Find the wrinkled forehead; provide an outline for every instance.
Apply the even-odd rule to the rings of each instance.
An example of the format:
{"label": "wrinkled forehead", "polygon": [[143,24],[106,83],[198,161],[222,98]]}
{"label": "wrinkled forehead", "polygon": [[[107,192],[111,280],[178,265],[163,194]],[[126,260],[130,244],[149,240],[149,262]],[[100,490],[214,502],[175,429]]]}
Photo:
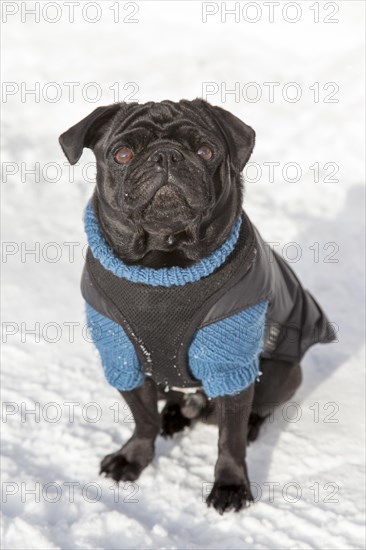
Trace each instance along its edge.
{"label": "wrinkled forehead", "polygon": [[208,112],[201,108],[201,109],[189,102],[183,103],[181,102],[177,103],[170,101],[165,101],[161,102],[150,102],[143,104],[127,104],[123,110],[114,119],[109,135],[114,137],[133,132],[135,134],[139,133],[143,134],[147,132],[157,138],[171,137],[173,135],[178,136],[183,134],[200,133],[208,135],[211,134],[218,138],[218,133],[216,124]]}

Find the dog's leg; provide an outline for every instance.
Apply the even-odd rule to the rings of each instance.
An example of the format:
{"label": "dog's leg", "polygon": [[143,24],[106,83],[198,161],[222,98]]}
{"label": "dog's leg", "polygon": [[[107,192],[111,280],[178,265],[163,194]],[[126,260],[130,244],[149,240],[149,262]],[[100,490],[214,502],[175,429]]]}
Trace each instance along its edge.
{"label": "dog's leg", "polygon": [[260,428],[263,423],[273,412],[274,408],[284,403],[290,399],[300,385],[302,380],[302,373],[300,365],[293,363],[278,360],[262,359],[260,365],[260,370],[262,374],[259,379],[255,384],[252,412],[249,419],[248,442],[254,441],[258,436]]}
{"label": "dog's leg", "polygon": [[218,397],[216,401],[217,417],[219,429],[218,458],[215,468],[215,481],[212,490],[207,499],[207,505],[212,505],[220,514],[231,509],[237,511],[249,505],[253,500],[250,488],[245,459],[248,423],[254,392],[254,384],[237,395]]}
{"label": "dog's leg", "polygon": [[129,481],[133,481],[137,479],[142,471],[152,460],[154,453],[154,444],[160,428],[160,420],[157,405],[157,388],[155,383],[151,380],[146,380],[141,386],[131,391],[119,391],[130,408],[135,422],[135,429],[133,435],[129,440],[121,449],[114,453],[108,455],[102,460],[100,473],[102,473],[118,482],[119,480]]}

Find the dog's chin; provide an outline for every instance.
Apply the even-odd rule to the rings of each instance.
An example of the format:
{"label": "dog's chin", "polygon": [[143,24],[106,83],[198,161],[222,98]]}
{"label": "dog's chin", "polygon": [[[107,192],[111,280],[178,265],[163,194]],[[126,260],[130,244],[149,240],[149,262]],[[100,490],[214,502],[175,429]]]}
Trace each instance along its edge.
{"label": "dog's chin", "polygon": [[144,229],[150,233],[171,235],[183,231],[189,226],[195,223],[199,218],[199,212],[192,208],[181,194],[171,186],[165,185],[159,189],[147,206],[141,213],[141,222]]}

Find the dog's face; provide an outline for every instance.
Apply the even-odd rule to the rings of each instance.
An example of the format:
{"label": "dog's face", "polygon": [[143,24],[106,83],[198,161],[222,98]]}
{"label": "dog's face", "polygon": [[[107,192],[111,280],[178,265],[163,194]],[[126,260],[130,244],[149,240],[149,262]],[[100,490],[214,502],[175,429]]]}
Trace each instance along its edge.
{"label": "dog's face", "polygon": [[118,104],[99,108],[60,137],[60,143],[70,163],[77,163],[84,147],[92,148],[97,160],[97,192],[94,198],[100,226],[111,246],[124,260],[159,267],[163,265],[188,265],[208,254],[226,238],[241,207],[242,196],[240,173],[249,158],[254,145],[254,131],[230,113],[198,99],[189,101],[136,104]]}

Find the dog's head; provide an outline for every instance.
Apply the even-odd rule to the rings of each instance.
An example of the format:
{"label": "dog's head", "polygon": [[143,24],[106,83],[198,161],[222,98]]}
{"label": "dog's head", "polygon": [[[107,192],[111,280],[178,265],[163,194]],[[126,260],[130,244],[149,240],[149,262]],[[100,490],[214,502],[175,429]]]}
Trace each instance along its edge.
{"label": "dog's head", "polygon": [[97,186],[94,198],[99,223],[108,242],[119,256],[127,262],[160,267],[164,265],[188,265],[209,254],[224,241],[241,209],[242,193],[240,174],[249,158],[254,146],[255,135],[252,129],[229,112],[198,99],[191,101],[183,100],[179,102],[165,101],[145,104],[121,103],[99,108],[60,136],[60,144],[70,163],[75,164],[81,156],[84,146],[93,149],[97,163]]}

